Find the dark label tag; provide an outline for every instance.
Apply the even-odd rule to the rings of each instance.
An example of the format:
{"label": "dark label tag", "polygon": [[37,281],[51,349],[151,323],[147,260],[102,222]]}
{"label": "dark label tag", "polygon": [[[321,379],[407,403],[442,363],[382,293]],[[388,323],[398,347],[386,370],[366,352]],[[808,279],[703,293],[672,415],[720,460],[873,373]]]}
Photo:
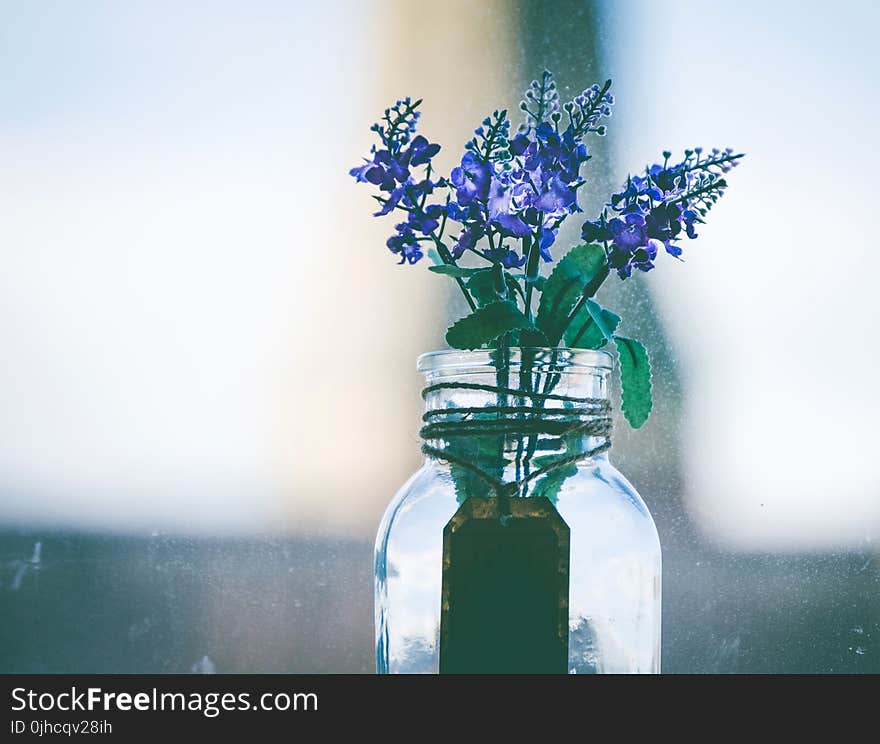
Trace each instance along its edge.
{"label": "dark label tag", "polygon": [[440,673],[566,673],[568,653],[569,529],[551,502],[543,498],[509,498],[509,515],[501,520],[497,498],[467,498],[444,529],[442,595],[440,638]]}

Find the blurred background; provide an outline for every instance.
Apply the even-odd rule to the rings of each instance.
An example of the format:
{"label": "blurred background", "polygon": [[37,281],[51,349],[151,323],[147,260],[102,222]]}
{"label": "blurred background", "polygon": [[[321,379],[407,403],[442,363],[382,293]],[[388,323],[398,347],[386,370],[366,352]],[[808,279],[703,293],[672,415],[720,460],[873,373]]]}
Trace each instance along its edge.
{"label": "blurred background", "polygon": [[731,146],[749,155],[683,263],[662,259],[655,271],[603,289],[606,306],[623,310],[631,333],[647,340],[655,361],[656,413],[638,433],[617,425],[613,459],[644,496],[655,517],[664,551],[663,669],[668,672],[880,672],[880,484],[873,468],[880,411],[880,303],[872,277],[878,62],[876,3],[488,0],[481,2],[132,2],[0,0],[0,587],[0,672],[367,672],[373,669],[372,542],[383,508],[419,461],[417,353],[440,347],[447,321],[463,312],[443,278],[397,263],[383,244],[394,223],[370,218],[374,202],[347,174],[372,144],[368,127],[398,96],[424,97],[422,132],[445,145],[438,162],[448,170],[482,116],[501,105],[516,110],[520,91],[547,66],[566,95],[613,76],[617,101],[610,134],[594,145],[588,215],[623,179],[670,148]]}

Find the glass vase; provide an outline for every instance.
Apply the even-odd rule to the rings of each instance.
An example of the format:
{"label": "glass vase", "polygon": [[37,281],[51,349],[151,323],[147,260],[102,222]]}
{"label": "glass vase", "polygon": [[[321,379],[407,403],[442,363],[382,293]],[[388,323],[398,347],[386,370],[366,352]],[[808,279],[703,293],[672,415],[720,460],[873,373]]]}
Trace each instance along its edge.
{"label": "glass vase", "polygon": [[610,462],[609,354],[599,351],[559,349],[506,349],[482,351],[441,351],[421,356],[417,367],[425,375],[424,464],[408,480],[388,506],[378,532],[375,554],[375,608],[377,669],[379,673],[658,673],[660,661],[661,550],[652,517],[636,490]]}

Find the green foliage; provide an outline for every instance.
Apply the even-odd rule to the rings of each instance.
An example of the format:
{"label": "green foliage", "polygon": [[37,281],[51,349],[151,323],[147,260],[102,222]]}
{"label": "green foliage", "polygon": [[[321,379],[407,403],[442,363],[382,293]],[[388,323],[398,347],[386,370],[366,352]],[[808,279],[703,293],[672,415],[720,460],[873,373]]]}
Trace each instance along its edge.
{"label": "green foliage", "polygon": [[604,249],[598,245],[580,245],[571,249],[559,262],[547,279],[542,292],[536,322],[537,327],[544,333],[551,345],[557,345],[562,338],[569,323],[569,316],[582,298],[591,298],[608,274]]}
{"label": "green foliage", "polygon": [[[531,492],[531,496],[536,497],[546,497],[554,504],[563,485],[568,478],[577,474],[578,470],[576,464],[570,464],[552,470],[538,479]],[[552,463],[543,458],[537,458],[533,461],[537,467],[544,467]]]}
{"label": "green foliage", "polygon": [[469,278],[481,273],[492,270],[489,268],[472,268],[460,267],[455,265],[445,264],[439,264],[428,267],[432,272],[457,278]]}
{"label": "green foliage", "polygon": [[527,282],[533,285],[535,289],[542,292],[544,289],[546,282],[546,277],[542,276],[539,276],[533,279],[527,279]]}
{"label": "green foliage", "polygon": [[465,349],[476,349],[489,344],[505,334],[516,330],[535,331],[535,326],[517,307],[512,301],[496,301],[481,307],[449,328],[446,335],[446,341],[452,348]]}
{"label": "green foliage", "polygon": [[612,337],[618,350],[622,400],[622,410],[626,419],[633,428],[639,428],[645,423],[652,409],[651,380],[651,372],[649,358],[645,347],[636,340],[619,336]]}
{"label": "green foliage", "polygon": [[587,300],[582,307],[573,317],[571,322],[565,330],[563,338],[566,345],[572,348],[591,349],[598,349],[605,345],[612,337],[620,321],[620,317],[591,300]]}
{"label": "green foliage", "polygon": [[[488,476],[501,480],[506,461],[503,456],[504,436],[474,435],[467,437],[451,437],[447,442],[446,446],[449,453],[468,462],[479,469]],[[458,500],[462,502],[470,496],[492,496],[491,489],[486,480],[469,470],[453,462],[449,465]]]}
{"label": "green foliage", "polygon": [[483,307],[498,301],[513,297],[518,290],[516,279],[497,265],[495,266],[476,270],[466,282],[466,286],[478,307]]}
{"label": "green foliage", "polygon": [[527,329],[519,332],[518,336],[514,337],[512,345],[525,348],[540,347],[546,347],[548,344],[546,337],[542,332],[537,330]]}
{"label": "green foliage", "polygon": [[[640,341],[615,335],[622,318],[590,299],[608,276],[605,251],[601,245],[585,244],[575,247],[560,261],[549,276],[530,280],[523,274],[512,274],[496,264],[479,270],[447,265],[433,266],[431,270],[464,281],[478,309],[454,324],[447,333],[446,340],[452,348],[472,349],[493,345],[502,336],[510,346],[532,347],[564,345],[570,348],[598,349],[613,341],[618,352],[623,414],[633,428],[639,428],[645,423],[652,409],[651,373],[648,353]],[[565,468],[549,472],[533,486],[533,494],[554,499],[562,484],[577,468]],[[541,292],[536,321],[532,321],[516,304],[520,278]],[[475,442],[471,446],[493,450],[499,458],[502,442]],[[471,487],[472,476],[463,471],[456,474],[456,480],[465,479]],[[475,451],[468,456],[487,457],[487,452]],[[534,463],[537,467],[546,458],[537,458]]]}
{"label": "green foliage", "polygon": [[[567,479],[577,474],[578,470],[575,462],[549,470],[546,474],[538,478],[531,488],[531,495],[537,497],[543,496],[555,503],[562,486]],[[533,464],[535,468],[551,467],[561,459],[576,454],[581,451],[583,444],[581,434],[563,436],[556,446],[561,446],[561,451],[556,453],[533,458]]]}

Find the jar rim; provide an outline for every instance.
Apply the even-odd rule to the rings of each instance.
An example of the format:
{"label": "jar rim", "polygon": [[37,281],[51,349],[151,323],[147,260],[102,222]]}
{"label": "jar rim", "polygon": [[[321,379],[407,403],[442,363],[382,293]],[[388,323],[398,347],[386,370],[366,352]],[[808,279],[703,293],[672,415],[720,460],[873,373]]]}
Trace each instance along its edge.
{"label": "jar rim", "polygon": [[[561,347],[556,348],[546,347],[512,347],[510,351],[510,366],[517,366],[521,364],[524,350],[530,353],[532,365],[549,366],[559,366],[567,368],[596,368],[609,370],[613,368],[613,357],[607,352],[599,350],[577,349]],[[492,356],[494,350],[488,349],[472,350],[445,349],[421,354],[417,360],[417,370],[423,373],[436,373],[446,371],[493,367],[494,363]]]}

